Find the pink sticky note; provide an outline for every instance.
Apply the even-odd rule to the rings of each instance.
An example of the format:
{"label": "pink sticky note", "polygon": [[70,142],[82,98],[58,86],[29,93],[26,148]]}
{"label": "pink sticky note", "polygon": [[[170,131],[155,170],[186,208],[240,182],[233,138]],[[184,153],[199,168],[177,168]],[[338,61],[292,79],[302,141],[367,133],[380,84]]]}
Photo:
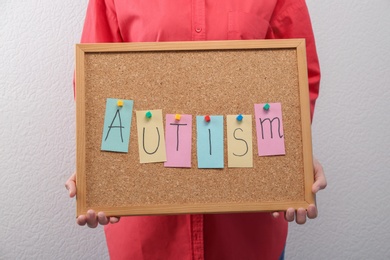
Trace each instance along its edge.
{"label": "pink sticky note", "polygon": [[191,168],[191,159],[192,129],[192,115],[181,115],[180,120],[175,120],[175,115],[171,114],[166,114],[166,150],[167,160],[164,164],[165,167],[176,167]]}
{"label": "pink sticky note", "polygon": [[285,149],[283,128],[282,113],[281,103],[269,103],[269,110],[264,109],[264,104],[255,104],[255,116],[257,137],[258,147],[258,156],[285,155]]}

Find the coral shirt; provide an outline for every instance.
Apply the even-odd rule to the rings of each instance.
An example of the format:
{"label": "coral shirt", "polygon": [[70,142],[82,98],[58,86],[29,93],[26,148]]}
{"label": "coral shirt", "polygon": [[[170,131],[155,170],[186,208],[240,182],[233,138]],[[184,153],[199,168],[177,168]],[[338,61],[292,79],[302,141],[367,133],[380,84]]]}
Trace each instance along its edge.
{"label": "coral shirt", "polygon": [[[311,107],[313,115],[315,101],[318,95],[320,74],[311,23],[306,5],[304,0],[153,0],[90,0],[87,11],[82,38],[82,43],[123,42],[186,41],[207,40],[271,39],[294,38],[306,38]],[[236,214],[218,214],[134,217],[123,217],[119,223],[106,226],[105,230],[109,252],[111,259],[171,259],[176,260],[197,259],[246,259],[278,259],[284,249],[287,233],[287,224],[283,217],[275,219],[268,213],[240,213]]]}

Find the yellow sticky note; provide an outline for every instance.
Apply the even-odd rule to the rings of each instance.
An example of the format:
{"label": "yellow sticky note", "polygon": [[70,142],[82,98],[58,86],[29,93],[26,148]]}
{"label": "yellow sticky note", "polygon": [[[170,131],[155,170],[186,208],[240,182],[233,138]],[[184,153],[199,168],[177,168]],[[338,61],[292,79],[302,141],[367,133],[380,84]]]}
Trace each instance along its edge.
{"label": "yellow sticky note", "polygon": [[227,130],[228,152],[228,168],[249,168],[253,167],[252,130],[252,115],[242,115],[242,121],[237,120],[237,115],[227,115]]}
{"label": "yellow sticky note", "polygon": [[137,124],[138,142],[140,163],[166,162],[166,155],[165,138],[163,124],[163,119],[162,110],[150,110],[152,117],[148,118],[144,115],[149,111],[136,111]]}

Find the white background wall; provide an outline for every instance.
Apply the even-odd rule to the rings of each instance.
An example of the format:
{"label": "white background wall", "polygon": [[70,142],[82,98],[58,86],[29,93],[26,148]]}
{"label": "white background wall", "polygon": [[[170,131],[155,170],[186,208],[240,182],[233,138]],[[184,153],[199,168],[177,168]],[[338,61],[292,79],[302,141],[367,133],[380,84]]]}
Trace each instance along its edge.
{"label": "white background wall", "polygon": [[[76,1],[48,0],[0,0],[0,259],[108,259],[103,232],[100,228],[93,230],[76,226],[74,217],[75,201],[69,198],[63,184],[75,167],[75,122],[72,83],[74,56],[74,44],[79,41],[87,0]],[[316,155],[324,165],[329,183],[328,189],[318,194],[319,217],[303,226],[291,224],[286,253],[288,259],[390,259],[390,225],[387,220],[390,215],[390,152],[390,0],[367,0],[321,1],[307,0],[315,32],[322,70],[322,87],[313,125],[314,150]]]}

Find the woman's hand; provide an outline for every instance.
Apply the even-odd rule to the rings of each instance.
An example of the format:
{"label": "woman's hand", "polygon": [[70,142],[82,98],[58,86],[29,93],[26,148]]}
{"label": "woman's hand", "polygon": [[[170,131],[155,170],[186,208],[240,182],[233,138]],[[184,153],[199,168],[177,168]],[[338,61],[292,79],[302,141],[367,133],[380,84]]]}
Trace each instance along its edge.
{"label": "woman's hand", "polygon": [[[316,218],[318,214],[317,207],[313,204],[311,204],[306,211],[304,208],[299,208],[296,212],[294,208],[289,208],[285,213],[285,219],[289,222],[295,221],[299,224],[304,224],[307,218],[312,219]],[[320,164],[318,160],[314,158],[313,160],[314,172],[314,182],[312,186],[312,191],[315,195],[319,190],[326,189],[327,183],[322,165]],[[271,214],[276,218],[279,217],[279,212],[275,212]]]}
{"label": "woman's hand", "polygon": [[[109,223],[113,224],[119,222],[120,218],[118,217],[107,217],[104,212],[100,212],[97,214],[92,210],[88,210],[87,214],[78,216],[77,221],[76,219],[77,224],[83,226],[84,226],[86,223],[88,227],[93,228],[97,228],[98,224],[102,225],[106,225]],[[65,186],[69,193],[70,198],[71,198],[75,197],[76,193],[76,173],[75,173],[70,176],[70,178],[66,181]]]}

